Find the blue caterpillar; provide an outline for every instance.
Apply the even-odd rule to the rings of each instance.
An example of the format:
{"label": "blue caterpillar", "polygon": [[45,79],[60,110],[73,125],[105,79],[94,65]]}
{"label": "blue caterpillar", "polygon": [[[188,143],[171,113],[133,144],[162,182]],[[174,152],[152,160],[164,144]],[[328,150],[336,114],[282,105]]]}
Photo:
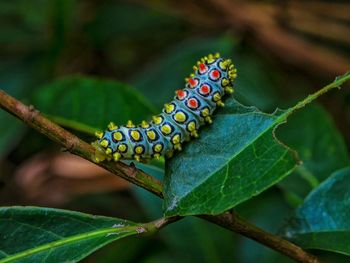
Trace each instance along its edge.
{"label": "blue caterpillar", "polygon": [[105,160],[103,159],[118,161],[121,159],[134,159],[138,161],[146,161],[153,158],[159,159],[162,156],[171,157],[175,150],[181,150],[184,142],[189,140],[193,137],[198,137],[198,129],[206,123],[212,123],[212,115],[218,106],[224,106],[223,99],[225,95],[233,93],[233,82],[237,75],[237,71],[229,59],[225,60],[218,54],[213,55],[211,54],[199,60],[194,68],[194,73],[190,77],[185,79],[186,85],[184,89],[176,91],[176,95],[170,103],[165,104],[161,114],[154,116],[150,122],[142,121],[141,125],[135,125],[130,121],[124,126],[117,126],[113,123],[108,124],[108,128],[104,133],[100,132],[95,133],[99,140],[92,144],[96,149],[96,162]]}

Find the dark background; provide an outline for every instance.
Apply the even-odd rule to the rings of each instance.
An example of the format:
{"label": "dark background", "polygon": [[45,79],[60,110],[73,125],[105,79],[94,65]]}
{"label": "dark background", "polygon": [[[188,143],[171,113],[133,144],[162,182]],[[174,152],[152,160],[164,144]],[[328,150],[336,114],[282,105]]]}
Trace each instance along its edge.
{"label": "dark background", "polygon": [[[232,59],[238,69],[238,76],[235,96],[242,103],[255,106],[269,113],[277,107],[286,108],[330,82],[337,76],[350,69],[350,4],[346,1],[250,1],[209,0],[195,1],[141,1],[15,0],[9,1],[1,0],[0,8],[0,88],[49,115],[60,107],[67,115],[74,103],[65,105],[62,101],[71,99],[75,81],[86,77],[123,82],[136,89],[154,112],[160,110],[163,104],[172,99],[174,90],[183,87],[185,77],[192,71],[191,67],[201,56],[217,52]],[[79,159],[64,153],[54,144],[23,125],[5,112],[0,112],[0,205],[37,205],[62,208],[141,221],[153,220],[161,215],[161,201],[139,189]],[[91,262],[291,262],[290,260],[263,246],[196,218],[188,218],[166,228],[155,236],[143,239],[132,238],[111,244],[83,261]],[[311,106],[295,114],[285,126],[278,130],[279,137],[298,150],[302,160],[321,182],[333,171],[349,163],[350,127],[350,92],[348,86],[339,91],[334,91],[324,96]],[[313,188],[295,174],[279,185],[238,207],[239,212],[250,221],[269,231],[276,232],[300,201]],[[102,106],[94,101],[94,96],[87,96],[78,102],[88,113]],[[50,98],[42,95],[50,93],[61,79],[68,81],[68,88]],[[347,258],[315,250],[318,255],[333,262],[345,262]],[[118,112],[110,115],[110,120],[119,119]],[[76,133],[87,140],[93,139],[83,133]],[[107,123],[100,123],[98,128],[104,128]],[[133,113],[119,113],[122,117]]]}

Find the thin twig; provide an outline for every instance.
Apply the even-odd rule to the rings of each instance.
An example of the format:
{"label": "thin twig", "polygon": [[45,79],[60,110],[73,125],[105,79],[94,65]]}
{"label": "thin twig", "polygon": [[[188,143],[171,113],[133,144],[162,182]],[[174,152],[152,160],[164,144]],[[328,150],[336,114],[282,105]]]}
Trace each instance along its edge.
{"label": "thin twig", "polygon": [[[31,106],[26,106],[0,89],[0,107],[21,120],[33,128],[65,148],[72,153],[93,162],[94,149],[91,145],[81,140],[77,137],[51,121],[45,117]],[[301,248],[290,242],[263,230],[249,223],[238,217],[227,213],[215,216],[204,215],[200,217],[232,231],[254,240],[271,248],[299,262],[308,263],[319,263],[320,261],[314,256],[308,253]],[[119,176],[132,183],[137,185],[158,196],[163,198],[162,191],[162,185],[158,180],[133,166],[129,166],[119,162],[104,162],[96,164]],[[180,219],[182,217],[172,217],[174,218],[162,219],[153,226],[147,225],[147,227],[154,227],[158,229],[172,222]]]}

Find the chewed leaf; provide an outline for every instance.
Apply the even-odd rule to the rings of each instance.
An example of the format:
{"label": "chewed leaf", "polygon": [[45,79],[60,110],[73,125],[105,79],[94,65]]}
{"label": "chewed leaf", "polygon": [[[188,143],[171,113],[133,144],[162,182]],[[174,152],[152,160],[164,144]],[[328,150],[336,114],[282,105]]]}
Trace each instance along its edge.
{"label": "chewed leaf", "polygon": [[285,120],[280,117],[287,113],[278,110],[273,114],[266,114],[255,109],[243,106],[231,98],[226,104],[225,110],[218,112],[212,125],[203,129],[200,137],[184,148],[184,152],[171,159],[167,164],[164,195],[165,196],[164,211],[166,215],[218,214],[256,195],[276,183],[291,172],[297,163],[294,153],[275,139],[274,130],[277,125]]}
{"label": "chewed leaf", "polygon": [[182,153],[169,160],[167,166],[164,184],[164,202],[163,209],[166,216],[177,215],[219,214],[260,193],[278,182],[290,173],[296,165],[295,156],[291,150],[276,139],[274,132],[277,126],[286,121],[288,116],[297,110],[302,108],[329,90],[340,87],[344,82],[350,79],[350,74],[345,74],[322,89],[312,94],[285,111],[277,111],[273,114],[266,114],[254,108],[245,107],[232,99],[226,102],[227,106],[216,114],[213,125],[202,130],[200,138],[187,145]]}
{"label": "chewed leaf", "polygon": [[33,207],[5,207],[0,209],[0,262],[75,262],[85,257],[99,248],[113,241],[129,236],[138,234],[142,228],[137,224],[132,222],[115,218],[96,216],[75,212],[57,209]]}

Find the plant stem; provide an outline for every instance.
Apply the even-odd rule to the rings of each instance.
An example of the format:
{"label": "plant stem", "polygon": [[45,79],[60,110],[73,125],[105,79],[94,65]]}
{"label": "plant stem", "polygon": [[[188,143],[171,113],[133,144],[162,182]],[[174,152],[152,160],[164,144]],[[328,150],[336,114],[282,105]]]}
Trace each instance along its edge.
{"label": "plant stem", "polygon": [[[95,153],[95,149],[89,144],[81,140],[76,136],[49,120],[40,113],[32,106],[26,106],[19,101],[5,93],[4,91],[0,90],[0,107],[12,114],[24,122],[29,126],[46,136],[66,149],[70,152],[83,158],[93,162]],[[115,174],[159,196],[162,196],[162,186],[160,181],[138,169],[133,165],[129,166],[121,162],[102,162],[97,164],[98,165]]]}
{"label": "plant stem", "polygon": [[[33,106],[26,106],[0,89],[0,107],[21,120],[36,130],[62,146],[70,152],[92,162],[95,151],[91,145],[81,140],[77,137],[51,121],[35,110]],[[235,216],[225,213],[217,216],[204,215],[200,217],[232,231],[253,239],[299,262],[310,263],[319,263],[320,261],[314,256],[308,253],[301,248],[290,242],[263,230]],[[158,180],[138,169],[133,165],[129,166],[120,162],[102,162],[97,164],[98,165],[134,184],[135,184],[160,197],[163,198],[162,191],[162,185]],[[182,217],[173,217],[158,220],[144,225],[151,233],[160,228],[172,222],[180,219]]]}

